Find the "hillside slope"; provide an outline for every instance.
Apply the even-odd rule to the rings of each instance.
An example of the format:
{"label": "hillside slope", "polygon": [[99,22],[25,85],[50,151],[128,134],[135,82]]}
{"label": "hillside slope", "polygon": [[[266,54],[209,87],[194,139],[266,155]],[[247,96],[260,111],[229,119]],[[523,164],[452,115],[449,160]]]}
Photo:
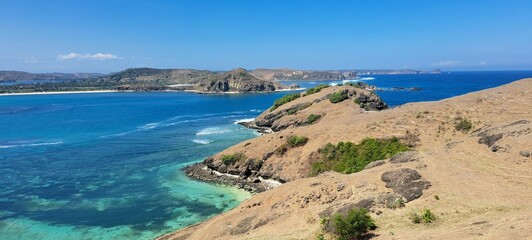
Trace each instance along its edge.
{"label": "hillside slope", "polygon": [[[213,161],[235,153],[242,153],[250,159],[261,157],[283,144],[288,136],[298,135],[308,137],[308,142],[303,146],[288,149],[282,157],[265,159],[260,168],[271,169],[280,178],[288,182],[278,187],[255,195],[235,209],[201,223],[162,237],[160,239],[314,239],[323,232],[320,221],[335,212],[341,212],[354,206],[368,208],[379,229],[373,232],[375,239],[525,239],[532,236],[532,178],[531,154],[532,150],[532,79],[525,79],[503,86],[435,102],[414,103],[379,112],[362,110],[353,98],[337,104],[323,101],[313,105],[296,114],[324,113],[323,117],[313,124],[301,126],[294,125],[282,130],[240,143],[210,158],[206,162]],[[309,178],[313,153],[326,144],[344,141],[358,142],[367,137],[393,137],[397,137],[413,146],[413,150],[384,161],[358,173],[348,174],[329,172]],[[415,224],[408,218],[411,213],[420,211],[427,207],[436,214],[436,222],[429,224]],[[318,93],[299,98],[280,107],[285,109],[305,101],[312,101],[331,91],[337,91],[343,87],[324,89]],[[469,131],[459,131],[455,125],[462,120],[468,120],[473,124]],[[402,198],[406,203],[403,208],[391,209],[390,202]],[[333,237],[325,233],[326,238]]]}

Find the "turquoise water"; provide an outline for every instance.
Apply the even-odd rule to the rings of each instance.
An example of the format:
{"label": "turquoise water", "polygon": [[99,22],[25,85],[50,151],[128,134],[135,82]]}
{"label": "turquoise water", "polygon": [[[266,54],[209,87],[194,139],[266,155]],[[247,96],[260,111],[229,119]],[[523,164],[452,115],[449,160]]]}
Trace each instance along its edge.
{"label": "turquoise water", "polygon": [[[255,132],[234,123],[240,120],[252,118],[270,106],[273,101],[286,93],[280,92],[269,94],[230,95],[204,95],[184,93],[105,93],[19,96],[0,96],[0,239],[148,239],[196,223],[234,207],[251,195],[233,188],[218,186],[189,180],[179,169],[185,165],[198,161],[239,142],[257,136]],[[434,100],[501,85],[522,78],[532,76],[532,72],[466,72],[435,75],[379,75],[363,80],[384,89],[379,93],[391,106],[408,102]],[[420,87],[422,91],[390,91],[394,87]],[[303,87],[311,87],[324,82],[300,82]]]}
{"label": "turquoise water", "polygon": [[146,239],[193,224],[234,207],[251,195],[233,188],[217,186],[189,180],[179,169],[185,165],[202,159],[239,142],[257,136],[255,132],[234,123],[241,119],[253,118],[270,105],[272,101],[286,93],[240,95],[203,95],[183,93],[99,93],[93,94],[36,95],[30,96],[0,96],[0,239],[124,239],[139,238]]}

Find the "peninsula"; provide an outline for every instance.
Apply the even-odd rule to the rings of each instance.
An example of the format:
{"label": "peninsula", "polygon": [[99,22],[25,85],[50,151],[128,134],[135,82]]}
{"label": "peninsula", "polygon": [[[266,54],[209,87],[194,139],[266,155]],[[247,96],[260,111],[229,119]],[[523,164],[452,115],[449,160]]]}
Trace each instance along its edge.
{"label": "peninsula", "polygon": [[[336,213],[344,213],[355,208],[368,209],[378,228],[369,234],[377,239],[409,239],[432,238],[460,239],[491,238],[523,239],[532,235],[532,204],[527,200],[532,198],[532,162],[530,158],[532,153],[532,93],[532,79],[525,79],[502,86],[435,102],[411,103],[390,110],[373,92],[356,85],[314,88],[298,95],[289,95],[279,100],[250,124],[264,129],[271,133],[238,144],[185,169],[190,177],[207,181],[229,184],[259,193],[232,210],[201,223],[161,237],[159,239],[329,239],[336,237],[328,224],[330,218]],[[427,219],[416,218],[422,212]]]}

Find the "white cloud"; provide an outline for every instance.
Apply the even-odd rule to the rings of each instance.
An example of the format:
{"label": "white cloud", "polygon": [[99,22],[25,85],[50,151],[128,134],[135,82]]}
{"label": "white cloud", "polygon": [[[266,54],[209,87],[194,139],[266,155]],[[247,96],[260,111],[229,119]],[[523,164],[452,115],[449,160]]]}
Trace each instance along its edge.
{"label": "white cloud", "polygon": [[58,55],[58,59],[61,60],[67,60],[80,59],[99,60],[112,60],[121,59],[123,58],[116,55],[108,53],[85,54],[82,54],[71,52],[73,53],[66,54],[62,54]]}
{"label": "white cloud", "polygon": [[480,63],[479,61],[477,65],[482,66],[488,65],[487,64],[487,62],[485,61],[480,61]]}
{"label": "white cloud", "polygon": [[449,67],[458,66],[460,63],[460,61],[452,60],[444,60],[446,61],[441,61],[433,64],[433,66],[438,67]]}

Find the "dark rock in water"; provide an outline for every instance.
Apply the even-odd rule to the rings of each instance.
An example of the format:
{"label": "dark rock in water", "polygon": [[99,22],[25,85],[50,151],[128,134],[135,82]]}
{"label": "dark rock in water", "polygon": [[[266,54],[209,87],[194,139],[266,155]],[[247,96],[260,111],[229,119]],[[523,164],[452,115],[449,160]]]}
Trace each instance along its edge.
{"label": "dark rock in water", "polygon": [[417,155],[418,154],[414,151],[409,151],[405,152],[397,154],[390,159],[390,163],[394,164],[403,163],[414,161],[418,160]]}
{"label": "dark rock in water", "polygon": [[430,182],[421,180],[421,176],[416,170],[407,168],[405,168],[386,172],[381,176],[381,180],[386,183],[386,187],[392,188],[394,192],[400,195],[407,200],[405,202],[411,201],[418,198],[422,195],[422,190],[427,188],[431,186]]}
{"label": "dark rock in water", "polygon": [[423,89],[416,87],[411,87],[407,88],[403,87],[393,87],[392,90],[401,91],[401,90],[414,91],[419,91]]}
{"label": "dark rock in water", "polygon": [[288,87],[289,89],[294,90],[298,89],[301,87],[299,85],[295,84],[290,84]]}

